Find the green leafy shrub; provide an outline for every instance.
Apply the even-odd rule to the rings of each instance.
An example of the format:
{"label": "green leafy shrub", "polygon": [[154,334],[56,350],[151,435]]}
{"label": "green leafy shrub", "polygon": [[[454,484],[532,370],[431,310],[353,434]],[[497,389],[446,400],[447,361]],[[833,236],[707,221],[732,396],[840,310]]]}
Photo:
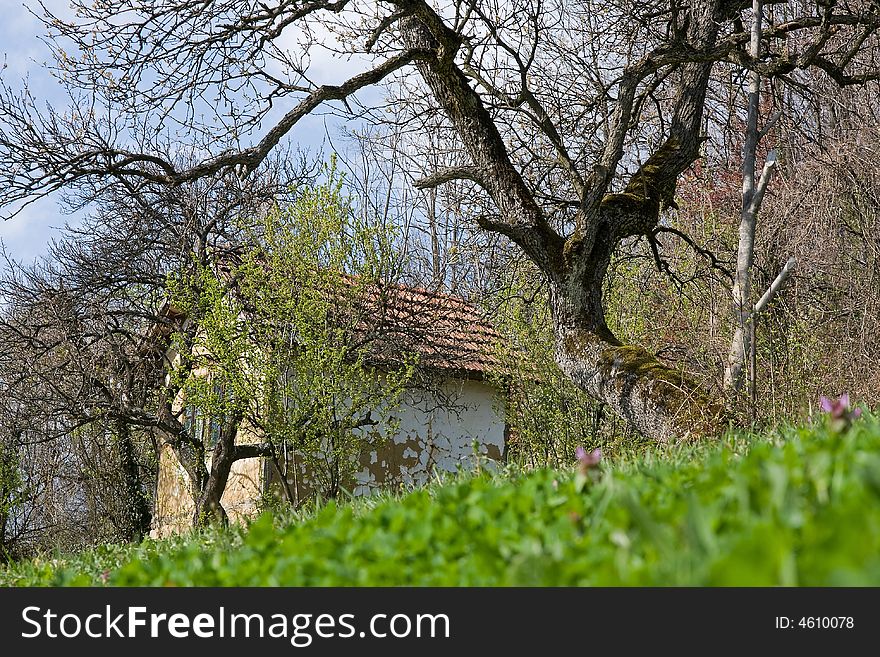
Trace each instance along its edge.
{"label": "green leafy shrub", "polygon": [[381,346],[388,351],[389,329],[374,318],[389,311],[384,294],[400,273],[401,257],[394,244],[395,232],[359,215],[343,192],[343,180],[331,158],[322,184],[300,189],[290,207],[277,208],[260,217],[240,220],[244,246],[236,253],[219,251],[211,265],[200,265],[195,257],[191,270],[169,276],[172,305],[199,329],[193,332],[187,325],[173,336],[175,352],[186,355],[177,359],[170,377],[185,404],[189,431],[210,450],[231,422],[233,431],[251,442],[270,444],[277,485],[291,504],[300,505],[308,495],[334,497],[352,484],[361,454],[384,445],[397,430],[396,412],[405,388],[414,374],[415,355],[397,349],[392,357],[378,358]]}

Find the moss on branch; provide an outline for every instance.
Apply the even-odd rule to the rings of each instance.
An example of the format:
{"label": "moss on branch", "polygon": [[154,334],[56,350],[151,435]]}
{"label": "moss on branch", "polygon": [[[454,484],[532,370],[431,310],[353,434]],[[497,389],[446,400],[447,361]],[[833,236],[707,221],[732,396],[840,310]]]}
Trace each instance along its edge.
{"label": "moss on branch", "polygon": [[667,207],[676,207],[674,200],[675,182],[681,170],[682,147],[680,141],[674,137],[670,137],[638,170],[633,176],[622,193],[609,194],[604,197],[601,204],[603,211],[620,215],[643,215],[655,219],[661,210]]}
{"label": "moss on branch", "polygon": [[613,387],[615,397],[623,400],[637,388],[637,394],[646,400],[657,412],[674,418],[674,423],[690,435],[704,437],[716,437],[726,424],[726,416],[723,404],[711,395],[691,376],[685,372],[665,365],[643,347],[610,343],[598,334],[584,330],[571,332],[564,338],[564,346],[569,356],[585,363],[591,363],[604,387]]}

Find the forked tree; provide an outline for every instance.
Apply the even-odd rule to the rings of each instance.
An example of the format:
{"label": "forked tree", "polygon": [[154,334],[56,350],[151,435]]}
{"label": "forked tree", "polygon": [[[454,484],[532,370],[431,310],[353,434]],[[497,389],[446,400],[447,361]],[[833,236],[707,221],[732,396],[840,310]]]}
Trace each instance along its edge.
{"label": "forked tree", "polygon": [[[556,362],[570,379],[645,434],[661,441],[688,435],[716,434],[724,422],[724,404],[678,367],[665,365],[641,347],[622,344],[606,325],[602,289],[613,253],[624,239],[661,232],[663,211],[674,206],[677,179],[700,156],[709,91],[724,80],[714,72],[755,71],[764,77],[796,83],[800,71],[817,67],[842,86],[876,79],[875,55],[880,8],[876,2],[822,0],[754,3],[764,15],[763,48],[750,50],[751,0],[564,1],[560,0],[385,0],[380,2],[353,0],[159,0],[148,3],[112,0],[90,3],[75,0],[76,18],[64,19],[45,13],[59,78],[70,93],[71,105],[62,111],[43,107],[28,92],[5,85],[0,110],[0,203],[9,211],[59,189],[86,201],[99,200],[106,183],[177,185],[234,170],[242,178],[254,171],[304,117],[327,104],[367,120],[383,120],[383,107],[358,91],[383,81],[409,89],[396,102],[413,104],[412,125],[417,128],[429,113],[442,115],[447,150],[457,163],[425,177],[417,185],[428,189],[457,179],[471,182],[484,202],[472,219],[481,229],[506,236],[539,268],[548,292],[556,338]],[[344,80],[315,81],[310,66],[332,48],[346,56],[346,70],[362,67]],[[197,151],[197,163],[179,167],[175,142]]]}

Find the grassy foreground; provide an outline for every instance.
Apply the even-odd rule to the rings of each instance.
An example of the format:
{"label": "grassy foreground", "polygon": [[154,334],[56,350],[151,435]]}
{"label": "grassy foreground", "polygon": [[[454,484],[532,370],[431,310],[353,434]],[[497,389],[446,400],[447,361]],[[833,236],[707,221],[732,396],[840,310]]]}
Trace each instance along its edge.
{"label": "grassy foreground", "polygon": [[126,547],[104,546],[68,559],[33,560],[0,571],[0,585],[256,585],[803,585],[807,586],[880,585],[880,424],[872,417],[839,434],[826,428],[794,429],[769,437],[731,437],[722,445],[662,449],[614,463],[604,462],[585,479],[572,472],[546,471],[472,477],[418,491],[401,498],[362,502],[338,507],[331,504],[304,521],[281,521],[264,514],[246,530],[217,530],[171,540]]}

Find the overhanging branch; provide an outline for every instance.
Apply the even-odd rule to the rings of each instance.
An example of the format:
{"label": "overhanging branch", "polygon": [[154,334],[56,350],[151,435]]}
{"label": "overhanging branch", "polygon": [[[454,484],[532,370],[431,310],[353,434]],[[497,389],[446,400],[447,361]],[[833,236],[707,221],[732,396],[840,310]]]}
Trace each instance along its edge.
{"label": "overhanging branch", "polygon": [[6,214],[13,217],[29,204],[54,192],[106,177],[138,179],[164,185],[179,185],[233,169],[240,176],[246,176],[260,165],[285,135],[302,119],[323,103],[344,100],[361,89],[380,82],[389,75],[414,62],[430,58],[431,52],[412,49],[391,57],[369,70],[356,75],[339,85],[323,85],[316,88],[278,121],[255,146],[241,150],[228,150],[200,162],[189,168],[179,169],[167,158],[158,153],[147,153],[119,147],[103,131],[103,127],[86,111],[81,112],[87,118],[80,122],[70,122],[48,108],[49,115],[40,114],[34,99],[26,92],[17,95],[0,82],[0,156],[9,161],[0,174],[0,206],[19,206]]}
{"label": "overhanging branch", "polygon": [[256,146],[237,153],[227,152],[173,176],[169,182],[178,184],[196,179],[230,167],[243,167],[246,173],[255,169],[287,133],[303,118],[324,102],[344,99],[364,87],[378,83],[390,74],[415,61],[423,61],[430,57],[430,51],[412,49],[390,58],[375,68],[352,77],[341,85],[324,85],[318,88],[285,115],[264,137]]}

